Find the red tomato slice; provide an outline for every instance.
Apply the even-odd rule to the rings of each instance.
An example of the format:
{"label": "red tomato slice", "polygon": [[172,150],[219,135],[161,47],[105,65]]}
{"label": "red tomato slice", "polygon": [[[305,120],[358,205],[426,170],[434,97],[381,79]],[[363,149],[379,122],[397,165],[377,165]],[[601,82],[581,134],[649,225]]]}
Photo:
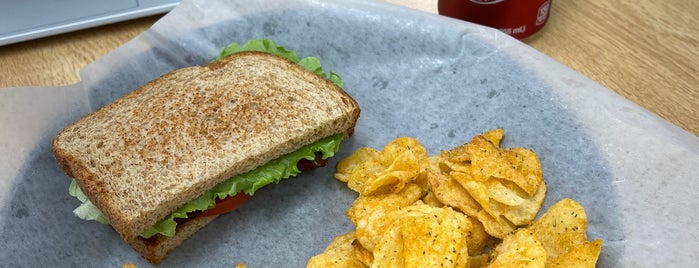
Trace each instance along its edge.
{"label": "red tomato slice", "polygon": [[197,216],[211,216],[223,214],[234,210],[239,207],[242,203],[246,201],[250,196],[244,193],[245,192],[241,192],[233,196],[230,196],[221,200],[222,199],[217,199],[214,207],[210,209],[201,212]]}

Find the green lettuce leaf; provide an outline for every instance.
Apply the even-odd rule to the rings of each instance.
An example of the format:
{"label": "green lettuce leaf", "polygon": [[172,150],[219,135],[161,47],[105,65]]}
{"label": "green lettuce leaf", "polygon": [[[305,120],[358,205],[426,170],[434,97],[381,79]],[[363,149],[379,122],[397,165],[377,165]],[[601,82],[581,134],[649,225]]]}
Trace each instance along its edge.
{"label": "green lettuce leaf", "polygon": [[287,59],[298,64],[309,71],[314,73],[321,77],[328,79],[337,86],[342,87],[343,83],[342,79],[332,71],[329,78],[323,70],[319,59],[314,57],[309,57],[299,60],[299,59],[295,52],[288,50],[282,46],[278,46],[274,41],[267,39],[254,39],[247,42],[242,46],[236,43],[232,43],[222,49],[216,59],[218,60],[235,53],[246,51],[254,51],[265,52],[279,56]]}
{"label": "green lettuce leaf", "polygon": [[104,224],[109,224],[108,220],[102,213],[92,202],[88,200],[86,196],[78,186],[76,181],[72,179],[69,189],[69,194],[82,202],[83,203],[72,212],[81,219],[86,220],[94,220]]}
{"label": "green lettuce leaf", "polygon": [[233,54],[246,51],[252,51],[265,52],[279,56],[287,59],[298,64],[299,60],[295,52],[286,49],[282,46],[278,46],[274,41],[267,39],[254,39],[250,40],[242,46],[236,43],[232,43],[222,49],[221,50],[216,60],[219,60]]}

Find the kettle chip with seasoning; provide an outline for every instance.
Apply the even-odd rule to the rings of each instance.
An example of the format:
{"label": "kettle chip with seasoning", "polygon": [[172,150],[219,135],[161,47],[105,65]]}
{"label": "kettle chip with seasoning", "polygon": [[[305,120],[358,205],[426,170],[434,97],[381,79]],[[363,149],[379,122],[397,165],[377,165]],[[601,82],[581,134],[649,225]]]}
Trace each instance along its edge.
{"label": "kettle chip with seasoning", "polygon": [[501,148],[500,144],[504,136],[504,129],[494,129],[473,138],[470,142],[430,157],[426,150],[415,138],[399,137],[388,143],[381,151],[366,147],[360,148],[337,164],[335,177],[359,194],[345,215],[355,226],[355,230],[335,238],[323,252],[309,259],[306,267],[572,267],[595,267],[602,245],[602,239],[590,241],[586,237],[587,218],[583,207],[573,199],[563,198],[547,210],[539,219],[535,219],[543,203],[547,190],[538,156],[531,150],[524,148]]}

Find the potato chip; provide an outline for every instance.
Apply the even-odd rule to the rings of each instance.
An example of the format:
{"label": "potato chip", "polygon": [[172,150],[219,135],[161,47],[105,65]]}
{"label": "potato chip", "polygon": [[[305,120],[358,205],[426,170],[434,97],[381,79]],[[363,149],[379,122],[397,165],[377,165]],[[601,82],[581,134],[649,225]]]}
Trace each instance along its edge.
{"label": "potato chip", "polygon": [[472,229],[471,223],[464,214],[455,211],[449,207],[437,208],[422,204],[417,204],[403,209],[405,213],[399,218],[399,222],[403,239],[403,253],[407,267],[464,267],[468,261],[468,251],[466,238],[463,234]]}
{"label": "potato chip", "polygon": [[476,268],[485,267],[489,261],[489,255],[486,253],[484,253],[479,255],[469,256],[468,265],[467,267],[472,268]]}
{"label": "potato chip", "polygon": [[473,177],[474,176],[471,176],[470,172],[465,172],[453,171],[448,173],[444,173],[442,174],[447,174],[452,178],[454,179],[462,185],[462,188],[467,182],[471,181],[475,181]]}
{"label": "potato chip", "polygon": [[428,161],[424,161],[427,157],[426,150],[419,143],[416,139],[404,137],[405,138],[398,138],[391,142],[380,152],[370,148],[360,148],[347,158],[342,160],[338,164],[337,171],[335,175],[336,179],[347,183],[349,188],[360,193],[365,195],[389,193],[395,193],[399,191],[408,183],[416,179],[423,168],[430,165]]}
{"label": "potato chip", "polygon": [[476,218],[482,223],[484,227],[486,232],[490,235],[496,238],[502,239],[509,234],[516,230],[516,226],[508,220],[503,216],[493,216],[485,211],[486,210],[482,210],[476,214]]}
{"label": "potato chip", "polygon": [[471,229],[471,223],[464,214],[455,211],[449,207],[439,208],[419,203],[393,212],[396,223],[391,226],[379,243],[373,253],[375,258],[373,265],[398,265],[393,267],[465,267],[468,261],[468,248],[464,233]]}
{"label": "potato chip", "polygon": [[535,195],[529,198],[523,200],[523,202],[515,206],[510,206],[497,202],[500,198],[496,198],[493,192],[493,199],[490,205],[492,211],[497,214],[505,217],[516,226],[522,226],[529,225],[534,220],[540,209],[543,203],[547,189],[547,185],[545,183],[541,183]]}
{"label": "potato chip", "polygon": [[461,162],[466,162],[471,160],[467,145],[468,144],[464,144],[453,148],[449,150],[442,150],[440,153],[440,157],[442,158],[447,162],[452,162],[456,163]]}
{"label": "potato chip", "polygon": [[366,217],[359,219],[356,224],[356,229],[357,239],[366,250],[374,251],[375,249],[382,240],[385,234],[395,226],[398,215],[393,212],[397,210],[384,207],[380,207],[367,213]]}
{"label": "potato chip", "polygon": [[470,162],[455,162],[442,159],[442,162],[440,163],[441,169],[443,173],[458,172],[469,174],[471,173],[471,169],[472,169]]}
{"label": "potato chip", "polygon": [[[445,162],[455,163],[462,162],[467,162],[471,160],[469,151],[468,144],[462,144],[464,145],[457,146],[449,150],[442,150],[440,153],[440,157],[445,160]],[[492,143],[495,147],[499,147],[500,142],[504,136],[504,129],[493,129],[480,135],[488,141]]]}
{"label": "potato chip", "polygon": [[[531,150],[524,148],[511,148],[505,150],[504,156],[508,165],[503,168],[504,177],[501,179],[512,181],[523,189],[531,196],[535,193],[538,186],[543,180],[543,176],[540,162],[537,155]],[[511,171],[511,173],[504,172],[506,171]]]}
{"label": "potato chip", "polygon": [[504,205],[512,207],[520,205],[525,202],[529,196],[524,195],[523,197],[519,195],[516,190],[513,190],[505,186],[503,183],[506,183],[506,181],[502,181],[498,179],[494,178],[490,178],[484,182],[486,188],[492,201],[498,202]]}
{"label": "potato chip", "polygon": [[598,239],[593,241],[580,244],[573,246],[568,252],[564,253],[547,263],[547,267],[556,268],[560,267],[563,268],[595,268],[602,246],[602,241]]}
{"label": "potato chip", "polygon": [[386,166],[390,165],[396,157],[404,152],[408,151],[419,161],[424,161],[428,156],[426,149],[421,145],[417,139],[408,137],[400,137],[395,139],[390,142],[382,149],[381,154],[381,159],[382,163]]}
{"label": "potato chip", "polygon": [[[335,237],[331,242],[325,249],[324,252],[329,253],[341,253],[343,254],[351,252],[351,244],[356,238],[355,232],[347,232],[349,233]],[[352,254],[347,254],[348,256]]]}
{"label": "potato chip", "polygon": [[468,180],[469,177],[451,176],[458,179],[456,179],[459,183],[468,193],[480,206],[481,209],[479,211],[483,210],[494,217],[500,215],[493,212],[490,207],[490,194],[485,184],[477,181],[472,180]]}
{"label": "potato chip", "polygon": [[406,185],[402,191],[394,194],[390,194],[370,196],[365,196],[361,195],[355,200],[350,208],[346,212],[346,216],[356,225],[358,220],[365,217],[370,212],[378,208],[393,210],[411,205],[422,198],[424,194],[424,189],[413,183]]}
{"label": "potato chip", "polygon": [[427,173],[427,177],[432,191],[439,202],[458,209],[468,215],[474,215],[481,210],[480,206],[459,183],[458,181],[448,176],[442,174],[429,171]]}
{"label": "potato chip", "polygon": [[441,157],[437,156],[429,156],[423,167],[425,167],[425,170],[429,170],[435,172],[441,172],[442,170],[440,166],[443,165],[440,163],[444,161]]}
{"label": "potato chip", "polygon": [[344,182],[348,182],[349,178],[363,163],[368,162],[374,161],[380,157],[380,152],[372,148],[367,147],[363,147],[356,150],[349,156],[339,161],[336,168],[335,178],[339,180]]}
{"label": "potato chip", "polygon": [[534,196],[524,199],[518,200],[519,205],[515,206],[509,206],[496,200],[503,200],[507,197],[498,197],[498,194],[517,195],[508,191],[506,187],[501,186],[496,179],[491,179],[484,183],[473,181],[466,181],[463,185],[469,195],[483,208],[474,214],[466,213],[476,217],[484,223],[489,234],[499,238],[514,230],[515,227],[528,225],[533,221],[541,206],[545,197],[546,185],[542,183],[539,187],[540,188]]}
{"label": "potato chip", "polygon": [[468,143],[466,145],[467,150],[471,158],[471,170],[470,174],[474,177],[475,180],[484,181],[494,174],[496,174],[499,167],[499,160],[501,152],[500,148],[496,147],[490,142],[481,136],[476,136]]}
{"label": "potato chip", "polygon": [[384,268],[403,267],[405,262],[403,252],[403,245],[402,236],[400,232],[400,228],[389,228],[384,234],[378,242],[375,250],[372,251],[374,258],[371,268],[386,267]]}
{"label": "potato chip", "polygon": [[[452,171],[457,168],[469,165],[445,161],[441,163],[444,167],[441,171],[452,170],[449,175],[452,180],[447,180],[431,173],[429,177],[431,184],[432,190],[441,202],[461,210],[468,215],[475,216],[482,221],[489,234],[499,238],[502,238],[518,226],[528,225],[534,219],[542,204],[545,196],[546,186],[542,186],[544,178],[537,178],[538,183],[536,191],[531,195],[518,185],[516,180],[501,179],[495,176],[482,176],[479,180],[471,173],[477,168],[481,169],[488,173],[488,169],[498,169],[500,164],[497,160],[505,160],[509,156],[513,155],[518,158],[514,151],[502,150],[483,137],[479,136],[473,139],[467,146],[472,149],[483,147],[486,155],[496,155],[487,159],[489,167],[480,168],[476,165],[483,164],[472,161],[471,170]],[[492,131],[488,133],[494,141],[500,142],[503,131]],[[463,189],[453,186],[453,181],[459,182]],[[488,217],[484,215],[476,216],[482,210],[491,216]]]}
{"label": "potato chip", "polygon": [[482,136],[496,147],[500,147],[500,142],[501,142],[503,138],[505,133],[503,129],[496,129],[490,130],[480,135]]}
{"label": "potato chip", "polygon": [[362,246],[358,239],[356,239],[352,241],[352,245],[354,250],[355,257],[366,266],[371,266],[374,260],[373,253]]}
{"label": "potato chip", "polygon": [[307,264],[307,268],[314,268],[337,267],[360,268],[367,267],[355,257],[352,243],[355,239],[355,235],[353,231],[344,235],[339,236],[332,240],[323,253],[310,258]]}
{"label": "potato chip", "polygon": [[405,151],[400,153],[395,157],[387,168],[375,175],[370,176],[364,183],[361,194],[366,195],[392,193],[398,192],[408,183],[415,179],[421,171],[417,156],[409,151]]}
{"label": "potato chip", "polygon": [[[377,160],[373,161],[369,161],[361,163],[348,177],[347,182],[348,187],[356,192],[361,193],[365,186],[366,181],[375,176],[379,173],[385,170],[385,167]],[[339,178],[343,179],[346,177],[340,176]],[[336,174],[336,179],[338,177]]]}
{"label": "potato chip", "polygon": [[471,157],[472,175],[476,181],[484,181],[491,177],[507,180],[513,182],[520,187],[530,196],[535,193],[539,185],[543,180],[540,164],[538,158],[535,153],[523,148],[501,149],[481,136],[476,136],[467,144]]}
{"label": "potato chip", "polygon": [[512,267],[545,267],[547,257],[547,253],[543,246],[529,230],[525,229],[520,229],[514,233],[505,237],[502,242],[492,251],[491,255],[493,259],[486,267],[492,268],[503,267],[509,268]]}
{"label": "potato chip", "polygon": [[427,190],[424,192],[428,192],[430,190],[429,183],[427,177],[427,170],[429,169],[421,169],[417,176],[410,182],[416,184],[421,187],[421,188]]}
{"label": "potato chip", "polygon": [[538,219],[528,228],[544,246],[550,259],[554,259],[560,255],[568,251],[576,245],[587,242],[586,230],[587,222],[586,214],[583,207],[578,203],[571,199],[566,198],[559,201],[552,206]]}
{"label": "potato chip", "polygon": [[437,198],[435,194],[431,191],[429,191],[421,198],[422,202],[431,206],[436,207],[442,207],[446,205],[442,203],[437,199]]}
{"label": "potato chip", "polygon": [[362,245],[368,250],[373,251],[380,242],[385,234],[396,225],[396,221],[400,216],[398,213],[400,208],[389,206],[378,206],[364,213],[364,217],[358,218],[356,222],[356,230],[357,238]]}
{"label": "potato chip", "polygon": [[481,222],[475,217],[468,217],[468,219],[471,223],[471,229],[465,233],[464,233],[467,245],[469,255],[474,256],[478,255],[484,252],[485,248],[491,245],[494,241],[490,235],[485,231],[485,228]]}

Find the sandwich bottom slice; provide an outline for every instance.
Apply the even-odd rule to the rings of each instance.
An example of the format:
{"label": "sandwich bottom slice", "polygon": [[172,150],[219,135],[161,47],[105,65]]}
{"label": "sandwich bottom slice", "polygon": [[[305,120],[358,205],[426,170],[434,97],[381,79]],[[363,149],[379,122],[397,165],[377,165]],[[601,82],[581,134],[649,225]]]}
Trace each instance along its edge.
{"label": "sandwich bottom slice", "polygon": [[[316,142],[331,137],[345,137],[352,134],[360,112],[358,104],[341,87],[287,59],[263,52],[239,52],[204,66],[189,67],[168,73],[70,125],[60,132],[53,140],[54,156],[67,175],[73,178],[80,191],[122,237],[127,242],[147,260],[155,265],[183,241],[218,216],[196,216],[198,212],[191,212],[183,219],[174,219],[176,226],[174,232],[152,233],[145,238],[143,234],[182,208],[224,185],[231,196],[243,190],[251,195],[259,186],[251,179],[230,183],[231,178],[247,173]],[[297,169],[297,163],[287,163],[290,169]],[[212,198],[226,198],[214,194]],[[289,176],[280,173],[280,179]]]}
{"label": "sandwich bottom slice", "polygon": [[157,264],[173,250],[181,244],[188,238],[199,230],[218,217],[217,214],[213,216],[201,217],[195,217],[186,221],[185,223],[178,224],[176,233],[174,236],[170,237],[159,235],[146,239],[140,237],[136,237],[126,241],[128,243],[145,259],[153,264]]}

